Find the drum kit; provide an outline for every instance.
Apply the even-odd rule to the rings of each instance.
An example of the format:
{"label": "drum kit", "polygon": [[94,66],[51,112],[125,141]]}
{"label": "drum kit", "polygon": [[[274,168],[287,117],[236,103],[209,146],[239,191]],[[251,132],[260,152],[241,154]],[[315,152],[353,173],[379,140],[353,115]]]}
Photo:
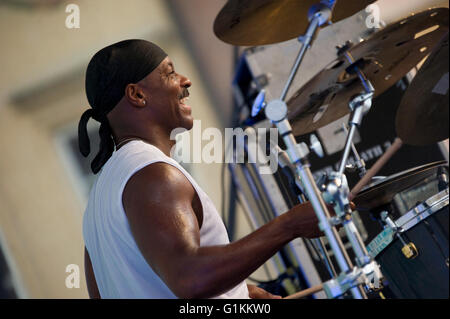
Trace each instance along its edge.
{"label": "drum kit", "polygon": [[[254,46],[271,45],[297,38],[301,45],[279,97],[270,96],[270,100],[266,102],[266,92],[261,90],[252,107],[252,117],[262,112],[282,137],[290,163],[299,181],[298,187],[305,199],[311,202],[334,258],[336,269],[331,279],[288,298],[301,298],[321,290],[325,292],[327,298],[337,298],[346,295],[356,299],[366,299],[368,293],[381,289],[386,279],[395,298],[449,298],[448,206],[449,202],[448,162],[429,163],[376,181],[373,177],[404,143],[410,145],[430,145],[449,138],[448,61],[448,39],[449,25],[448,2],[436,0],[381,0],[375,1],[321,0],[228,0],[216,18],[213,31],[220,40],[236,46]],[[395,122],[398,137],[376,164],[366,171],[362,160],[359,165],[361,180],[350,191],[345,172],[350,153],[358,154],[353,142],[356,130],[371,107],[373,99],[394,85],[419,65],[421,66],[407,90],[398,109]],[[328,173],[319,183],[313,177],[308,160],[310,149],[305,143],[297,143],[296,137],[312,132],[346,115],[349,116],[347,135],[339,167],[335,172]],[[380,233],[369,242],[364,242],[353,218],[355,204],[357,212],[370,214],[380,226]],[[350,258],[336,227],[341,226],[347,236],[354,258]],[[296,76],[301,65],[307,65],[306,71]],[[336,216],[330,214],[328,205],[333,205]],[[296,91],[288,97],[291,87]]]}

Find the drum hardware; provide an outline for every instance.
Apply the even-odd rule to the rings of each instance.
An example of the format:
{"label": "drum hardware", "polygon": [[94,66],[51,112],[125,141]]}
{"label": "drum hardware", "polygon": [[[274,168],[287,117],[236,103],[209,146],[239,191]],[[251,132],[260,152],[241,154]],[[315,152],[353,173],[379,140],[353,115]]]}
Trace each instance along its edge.
{"label": "drum hardware", "polygon": [[[352,140],[351,145],[351,147],[353,154],[355,158],[355,163],[354,165],[348,164],[346,166],[346,170],[352,172],[358,171],[357,172],[361,179],[366,173],[367,173],[365,161],[361,158]],[[344,132],[348,135],[348,126],[344,123],[343,122],[343,128]]]}
{"label": "drum hardware", "polygon": [[438,190],[441,191],[442,191],[448,188],[449,186],[449,180],[447,175],[444,169],[443,168],[439,168],[438,171]]}
{"label": "drum hardware", "polygon": [[[374,89],[365,76],[355,64],[351,69],[357,74],[366,91],[356,96],[348,103],[352,111],[351,126],[341,164],[340,171],[327,184],[328,199],[336,205],[337,217],[334,222],[338,221],[343,224],[348,238],[357,257],[356,259],[358,266],[363,268],[355,268],[358,276],[364,275],[360,281],[351,280],[353,266],[347,254],[330,215],[320,192],[315,183],[309,168],[307,157],[309,150],[305,143],[297,144],[292,132],[292,128],[287,118],[287,106],[284,100],[288,89],[297,71],[302,58],[308,46],[305,42],[297,58],[281,96],[280,100],[274,100],[266,104],[264,108],[266,117],[277,126],[279,133],[283,138],[291,161],[295,166],[302,182],[308,198],[311,202],[319,219],[319,227],[326,235],[342,272],[335,280],[330,281],[328,296],[334,296],[336,291],[343,293],[349,289],[356,299],[366,298],[364,291],[359,288],[359,283],[365,283],[368,287],[370,283],[369,275],[373,273],[379,273],[378,265],[369,257],[351,217],[351,210],[349,206],[348,196],[349,190],[343,173],[350,149],[351,142],[357,125],[361,122],[362,117],[370,107]],[[313,34],[317,28],[320,16],[316,14],[311,22],[308,32]],[[348,60],[354,62],[350,55],[344,52]],[[312,39],[312,35],[304,38]],[[336,285],[340,285],[340,289],[336,289]],[[370,269],[370,273],[366,272],[365,269]],[[261,101],[260,106],[265,105]]]}
{"label": "drum hardware", "polygon": [[[304,188],[298,174],[296,174],[295,168],[290,161],[289,157],[286,152],[281,149],[278,144],[273,144],[271,148],[270,147],[271,152],[276,152],[281,168],[288,167],[290,172],[290,176],[293,178],[295,186],[300,190],[300,194],[298,196],[299,203],[303,203],[307,201],[306,197],[302,194],[305,194]],[[324,263],[327,270],[332,278],[337,276],[337,274],[330,257],[321,238],[315,238],[313,239],[306,239],[310,241],[313,248]],[[316,136],[313,134],[310,139],[311,144],[311,148],[315,149],[316,153],[323,154],[323,151],[320,143]]]}
{"label": "drum hardware", "polygon": [[328,253],[325,248],[325,244],[321,238],[316,238],[311,240],[317,247],[320,256],[327,270],[332,278],[337,276],[337,273],[331,261],[331,259]]}
{"label": "drum hardware", "polygon": [[[249,136],[247,141],[240,139],[236,142],[236,147],[244,149],[248,158],[249,164],[244,164],[230,163],[229,167],[235,184],[239,189],[238,196],[251,226],[255,229],[263,225],[268,222],[273,218],[285,212],[289,209],[290,201],[283,196],[282,190],[277,187],[275,175],[269,174],[257,174],[258,170],[262,167],[269,164],[258,161],[257,157],[259,152],[267,152],[266,145],[262,145],[252,136],[256,136],[256,130],[252,127],[247,127],[244,132]],[[304,238],[298,238],[289,243],[275,256],[270,259],[267,264],[271,273],[276,272],[275,276],[279,277],[288,272],[295,265],[296,275],[296,281],[288,282],[292,277],[287,278],[283,283],[283,288],[290,293],[305,288],[304,282],[314,286],[322,281],[315,267]],[[282,168],[287,165],[292,166],[286,153],[282,151],[278,152],[275,151],[275,146],[278,147],[274,140],[269,138],[271,157],[278,156],[279,160],[278,165]],[[325,293],[321,292],[314,296],[317,298],[326,298]],[[286,171],[292,171],[289,166]],[[268,276],[274,278],[273,274]],[[255,147],[252,143],[256,143]]]}
{"label": "drum hardware", "polygon": [[296,293],[283,299],[300,299],[312,294],[318,291],[324,290],[326,294],[328,299],[333,299],[343,295],[347,291],[353,287],[357,286],[359,284],[365,284],[360,280],[362,272],[355,267],[352,271],[348,273],[344,273],[335,278],[318,285]]}
{"label": "drum hardware", "polygon": [[[403,76],[406,70],[426,56],[428,48],[434,45],[436,38],[448,29],[448,18],[442,9],[430,10],[412,16],[385,28],[354,46],[350,42],[338,50],[338,60],[313,79],[286,103],[286,96],[303,58],[319,27],[329,20],[333,8],[322,4],[316,7],[312,6],[310,12],[310,22],[304,37],[298,38],[302,45],[279,99],[265,103],[265,90],[261,91],[253,104],[252,116],[256,116],[263,108],[267,118],[276,126],[285,143],[289,160],[295,167],[296,184],[311,202],[319,220],[319,226],[327,237],[341,271],[339,275],[324,283],[304,291],[303,295],[316,289],[323,289],[331,299],[350,291],[355,298],[364,298],[365,294],[361,287],[373,290],[379,286],[382,277],[380,267],[363,243],[352,219],[352,210],[349,206],[349,197],[360,192],[350,193],[344,172],[350,152],[358,154],[352,142],[356,127],[360,125],[362,117],[370,110],[372,98],[375,94],[375,85],[378,94],[396,82],[398,76]],[[347,106],[351,113],[345,146],[338,172],[331,173],[321,185],[323,192],[322,195],[309,170],[308,156],[310,151],[306,143],[296,143],[288,117],[294,121],[295,134],[311,131],[311,127],[321,127],[333,117],[341,115],[342,111],[337,109],[335,105],[343,106],[344,100],[349,102]],[[384,222],[393,224],[385,229],[403,244],[402,253],[411,259],[418,257],[418,251],[413,243],[407,244],[400,234],[404,226],[386,216]],[[334,226],[342,224],[355,254],[356,267],[353,267]],[[292,113],[292,104],[308,100],[321,107],[313,119],[311,108],[299,106]],[[331,218],[324,202],[335,204],[336,217]],[[359,162],[360,175],[365,171],[364,162]],[[397,150],[401,145],[401,139],[396,139]],[[372,180],[374,170],[364,185]],[[331,74],[331,81],[326,82],[327,74]],[[337,76],[336,86],[331,82]],[[359,84],[365,89],[361,94]],[[298,120],[303,118],[304,126]],[[236,20],[236,26],[241,22]]]}
{"label": "drum hardware", "polygon": [[[348,199],[349,189],[346,178],[344,174],[345,166],[350,152],[354,134],[356,129],[360,124],[364,115],[368,112],[371,106],[374,89],[371,83],[357,65],[349,53],[346,51],[342,53],[347,59],[352,67],[350,71],[356,73],[366,91],[354,97],[349,103],[349,108],[353,111],[349,120],[350,128],[348,132],[343,154],[338,172],[329,173],[328,180],[325,184],[325,190],[323,194],[324,200],[330,204],[334,204],[336,213],[338,218],[343,225],[348,239],[356,256],[356,262],[358,267],[364,267],[369,264],[374,263],[371,267],[376,268],[376,263],[372,261],[356,228],[351,216],[352,210]],[[348,45],[345,49],[347,51]]]}
{"label": "drum hardware", "polygon": [[[319,220],[319,227],[326,235],[342,272],[336,279],[332,279],[329,284],[324,286],[328,296],[335,296],[340,293],[350,290],[353,296],[358,299],[367,297],[359,285],[364,284],[366,288],[374,285],[378,287],[381,274],[378,264],[370,257],[352,219],[350,204],[348,199],[349,191],[345,176],[343,174],[356,128],[361,122],[363,116],[370,109],[374,90],[372,85],[348,51],[349,44],[340,49],[340,53],[344,56],[350,65],[346,70],[357,75],[365,91],[353,97],[348,104],[352,114],[349,122],[350,126],[339,171],[330,175],[323,198],[312,177],[307,159],[309,152],[308,146],[304,143],[297,144],[292,132],[292,128],[287,118],[287,106],[284,101],[287,92],[298,69],[304,55],[320,22],[321,14],[315,13],[313,17],[301,48],[279,100],[272,100],[267,104],[263,101],[264,93],[260,94],[253,113],[264,108],[266,117],[276,126],[285,143],[291,162],[295,165],[307,195],[314,208]],[[349,258],[335,227],[338,224],[343,224],[347,236],[355,254],[358,267],[354,268]],[[336,217],[331,218],[325,204],[324,199],[335,205]],[[358,280],[352,279],[352,274],[358,274]],[[378,276],[374,279],[370,277],[374,274]]]}
{"label": "drum hardware", "polygon": [[311,14],[310,22],[307,29],[305,34],[297,39],[302,43],[301,48],[296,59],[284,88],[281,94],[280,99],[281,101],[285,101],[287,93],[298,70],[305,54],[307,50],[310,46],[318,28],[326,23],[330,19],[331,15],[330,7],[323,5],[310,9],[309,13]]}
{"label": "drum hardware", "polygon": [[[448,298],[449,289],[448,282],[448,216],[449,192],[448,188],[432,196],[410,210],[395,221],[389,216],[387,210],[380,213],[386,228],[372,240],[367,247],[370,255],[378,261],[394,295],[399,298]],[[436,179],[427,183],[436,187]],[[411,239],[410,243],[406,242],[405,237]],[[416,194],[412,188],[411,193]]]}
{"label": "drum hardware", "polygon": [[[307,160],[307,156],[309,152],[308,147],[305,143],[297,144],[294,137],[289,123],[285,117],[287,113],[282,114],[283,108],[283,102],[277,100],[268,103],[265,109],[267,117],[276,125],[288,148],[287,151],[292,164],[294,164],[305,191],[315,210],[320,222],[320,228],[326,235],[335,255],[342,272],[340,280],[330,282],[330,288],[327,295],[335,297],[335,291],[342,292],[350,290],[354,297],[360,299],[365,297],[365,293],[358,288],[348,283],[357,283],[353,280],[348,280],[347,275],[353,267],[340,238],[337,231],[331,223],[332,219],[311,174]],[[336,290],[335,286],[341,283],[346,285]],[[279,109],[275,110],[278,106],[281,106],[281,110]],[[350,225],[351,220],[346,224]]]}
{"label": "drum hardware", "polygon": [[402,227],[405,231],[409,229],[415,225],[419,222],[427,218],[443,207],[449,204],[449,189],[447,188],[423,202],[417,205],[406,214],[400,217],[396,223]]}
{"label": "drum hardware", "polygon": [[266,106],[265,99],[265,91],[263,88],[258,94],[254,101],[251,111],[251,115],[252,117],[256,117],[261,110],[262,109]]}
{"label": "drum hardware", "polygon": [[323,289],[329,299],[333,299],[343,295],[347,291],[352,289],[352,287],[363,285],[363,286],[372,288],[374,286],[379,287],[378,279],[381,275],[379,268],[376,262],[371,262],[362,268],[354,267],[350,272],[346,273],[342,273],[337,277],[323,283]]}
{"label": "drum hardware", "polygon": [[348,132],[343,154],[339,169],[339,175],[343,175],[347,161],[350,151],[351,147],[353,144],[353,138],[357,128],[361,123],[363,116],[370,110],[372,103],[372,99],[375,91],[371,83],[362,72],[359,67],[355,63],[353,57],[346,51],[344,54],[346,58],[352,66],[352,71],[357,74],[365,90],[365,92],[358,95],[352,99],[349,103],[349,107],[352,112],[350,117],[349,124],[350,128]]}
{"label": "drum hardware", "polygon": [[[328,181],[325,185],[326,188],[323,194],[323,197],[326,202],[335,204],[335,209],[337,216],[329,220],[330,224],[334,226],[342,224],[344,228],[347,237],[355,254],[355,260],[358,268],[362,271],[360,274],[367,290],[372,290],[373,287],[379,287],[382,276],[378,264],[370,256],[351,217],[351,210],[348,198],[348,187],[345,175],[335,172],[328,175]],[[337,282],[332,282],[330,287],[334,287]]]}
{"label": "drum hardware", "polygon": [[[291,163],[289,158],[286,152],[281,149],[278,144],[273,144],[271,148],[270,147],[271,152],[276,152],[281,168],[289,168],[289,177],[294,180],[293,186],[298,188],[300,192],[297,197],[300,203],[306,202],[307,200],[303,194],[305,193],[303,186],[298,176],[295,171],[295,167]],[[311,245],[315,252],[323,262],[327,270],[331,277],[336,277],[337,275],[336,271],[331,261],[329,254],[325,248],[325,244],[321,238],[315,238],[313,239],[306,239]],[[316,148],[321,148],[320,143],[315,135],[311,135],[311,144],[317,143]],[[315,291],[310,294],[316,293]]]}
{"label": "drum hardware", "polygon": [[367,172],[358,183],[354,186],[349,195],[349,199],[351,200],[362,190],[364,186],[371,182],[371,181],[379,171],[394,154],[400,149],[403,144],[400,138],[396,138],[393,143],[386,151],[377,161]]}
{"label": "drum hardware", "polygon": [[381,273],[376,263],[371,263],[366,265],[363,269],[355,267],[347,273],[343,273],[336,277],[321,284],[296,293],[283,299],[298,299],[303,298],[318,291],[324,290],[329,299],[333,299],[342,296],[347,291],[358,285],[365,285],[370,286],[371,290],[376,290],[380,289],[378,282],[378,278],[381,278]]}
{"label": "drum hardware", "polygon": [[310,146],[309,146],[319,158],[323,158],[324,156],[324,151],[322,146],[315,134],[311,134],[310,137]]}
{"label": "drum hardware", "polygon": [[[406,258],[411,259],[413,259],[417,257],[419,253],[415,245],[411,242],[407,244],[403,241],[402,242],[404,245],[402,249],[402,252]],[[400,236],[396,236],[400,239],[401,238]]]}
{"label": "drum hardware", "polygon": [[[337,277],[337,275],[338,275],[332,262],[330,256],[325,247],[325,244],[322,238],[315,238],[311,239],[307,239],[311,242],[312,247],[315,249],[317,254],[324,264],[331,278]],[[300,203],[302,203],[306,202],[306,199],[304,195],[298,195]],[[301,184],[301,181],[300,181],[297,176],[298,183]],[[339,224],[333,224],[336,226]]]}
{"label": "drum hardware", "polygon": [[419,253],[416,247],[413,242],[406,243],[406,242],[401,235],[402,229],[396,225],[396,223],[392,220],[387,211],[383,211],[381,214],[381,220],[385,223],[386,227],[390,228],[397,238],[402,242],[403,246],[401,250],[404,256],[409,259],[412,259],[417,257]]}

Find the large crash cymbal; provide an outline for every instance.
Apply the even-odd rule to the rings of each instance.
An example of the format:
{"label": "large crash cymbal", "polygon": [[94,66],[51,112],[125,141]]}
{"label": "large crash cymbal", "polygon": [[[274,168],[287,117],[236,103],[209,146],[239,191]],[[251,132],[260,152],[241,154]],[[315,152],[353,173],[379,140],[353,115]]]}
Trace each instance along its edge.
{"label": "large crash cymbal", "polygon": [[449,36],[447,33],[438,44],[417,73],[402,99],[396,115],[396,127],[397,135],[401,138],[403,142],[412,145],[421,146],[430,144],[449,138]]}
{"label": "large crash cymbal", "polygon": [[[297,37],[305,33],[308,26],[308,11],[312,5],[319,3],[321,0],[229,0],[221,10],[215,20],[214,25],[214,32],[218,38],[227,43],[235,45],[246,46],[253,46],[271,44],[286,41]],[[362,10],[376,0],[337,0],[330,20],[336,22],[346,18]]]}
{"label": "large crash cymbal", "polygon": [[[430,53],[434,47],[448,30],[448,8],[438,8],[428,10],[411,16],[399,22],[392,24],[373,34],[361,42],[350,47],[348,51],[375,89],[375,97],[381,94],[396,83]],[[349,73],[350,65],[348,60],[341,54],[337,59],[330,64],[296,92],[288,101],[288,117],[291,122],[295,135],[302,135],[318,129],[344,116],[350,112],[348,105],[350,99],[364,90],[357,75]]]}

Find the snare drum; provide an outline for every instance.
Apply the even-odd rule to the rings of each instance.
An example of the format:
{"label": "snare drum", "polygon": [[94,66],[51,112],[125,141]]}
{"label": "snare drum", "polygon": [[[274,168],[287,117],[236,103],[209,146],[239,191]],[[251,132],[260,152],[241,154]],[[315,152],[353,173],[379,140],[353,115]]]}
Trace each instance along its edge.
{"label": "snare drum", "polygon": [[448,188],[416,206],[396,220],[395,224],[398,228],[397,234],[392,228],[388,227],[367,245],[368,253],[379,262],[383,274],[388,281],[390,289],[395,297],[404,299],[449,298],[449,247],[448,243],[449,233],[449,192]]}

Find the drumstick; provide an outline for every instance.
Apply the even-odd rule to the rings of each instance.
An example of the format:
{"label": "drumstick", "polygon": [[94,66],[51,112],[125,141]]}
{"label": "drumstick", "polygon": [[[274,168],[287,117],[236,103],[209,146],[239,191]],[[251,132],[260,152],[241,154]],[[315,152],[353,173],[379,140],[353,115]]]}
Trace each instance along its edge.
{"label": "drumstick", "polygon": [[401,139],[397,137],[392,144],[386,151],[368,171],[354,187],[351,191],[349,195],[349,199],[352,200],[366,184],[368,184],[372,179],[385,164],[401,147],[403,143]]}
{"label": "drumstick", "polygon": [[320,291],[323,290],[323,284],[320,284],[307,289],[301,291],[288,296],[282,299],[298,299],[303,298],[310,295]]}

